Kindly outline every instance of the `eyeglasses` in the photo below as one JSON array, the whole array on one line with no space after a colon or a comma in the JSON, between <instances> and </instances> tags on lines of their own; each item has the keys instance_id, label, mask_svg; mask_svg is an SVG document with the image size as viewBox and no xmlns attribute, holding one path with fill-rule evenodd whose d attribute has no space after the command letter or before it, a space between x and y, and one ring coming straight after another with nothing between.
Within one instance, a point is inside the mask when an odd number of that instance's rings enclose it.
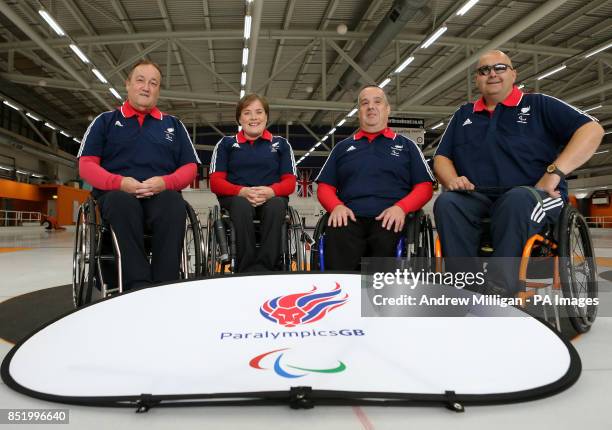
<instances>
[{"instance_id":1,"label":"eyeglasses","mask_svg":"<svg viewBox=\"0 0 612 430\"><path fill-rule=\"evenodd\" d=\"M489 65L484 65L478 68L477 69L477 73L481 76L487 76L490 74L491 70L495 71L496 74L501 74L505 73L508 69L513 70L513 69L510 65L502 63L497 63L499 64Z\"/></svg>"}]
</instances>

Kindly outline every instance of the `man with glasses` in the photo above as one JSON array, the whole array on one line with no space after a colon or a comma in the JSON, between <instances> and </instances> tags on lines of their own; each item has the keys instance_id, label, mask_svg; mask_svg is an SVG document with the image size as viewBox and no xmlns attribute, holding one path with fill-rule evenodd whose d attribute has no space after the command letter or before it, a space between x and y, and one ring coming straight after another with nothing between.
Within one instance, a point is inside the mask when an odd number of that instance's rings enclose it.
<instances>
[{"instance_id":1,"label":"man with glasses","mask_svg":"<svg viewBox=\"0 0 612 430\"><path fill-rule=\"evenodd\" d=\"M594 118L566 103L548 95L523 93L515 85L517 74L509 57L501 51L489 51L480 57L476 71L475 82L482 96L474 103L466 103L455 112L444 133L434 159L434 171L439 181L449 192L442 193L435 203L434 214L445 257L477 257L480 240L482 218L491 218L491 239L494 250L493 257L520 257L523 245L530 236L541 231L548 224L556 221L568 196L565 176L583 164L591 157L602 140L603 130ZM489 273L489 287L493 293L512 296L518 291L516 258L511 265L506 263L492 268L494 273Z\"/></svg>"}]
</instances>

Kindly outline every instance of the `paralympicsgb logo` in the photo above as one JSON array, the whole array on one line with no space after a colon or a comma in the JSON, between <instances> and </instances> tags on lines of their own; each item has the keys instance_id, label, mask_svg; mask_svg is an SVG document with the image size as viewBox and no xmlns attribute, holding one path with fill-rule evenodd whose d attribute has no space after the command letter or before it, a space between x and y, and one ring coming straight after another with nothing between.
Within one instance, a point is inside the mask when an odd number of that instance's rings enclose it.
<instances>
[{"instance_id":1,"label":"paralympicsgb logo","mask_svg":"<svg viewBox=\"0 0 612 430\"><path fill-rule=\"evenodd\" d=\"M283 296L279 296L273 299L266 301L260 308L260 312L263 317L273 322L286 327L292 327L312 323L321 319L331 311L345 304L348 300L348 294L342 295L342 291L340 285L336 282L336 287L331 291L321 293L317 292L317 287L313 287L311 291Z\"/></svg>"}]
</instances>

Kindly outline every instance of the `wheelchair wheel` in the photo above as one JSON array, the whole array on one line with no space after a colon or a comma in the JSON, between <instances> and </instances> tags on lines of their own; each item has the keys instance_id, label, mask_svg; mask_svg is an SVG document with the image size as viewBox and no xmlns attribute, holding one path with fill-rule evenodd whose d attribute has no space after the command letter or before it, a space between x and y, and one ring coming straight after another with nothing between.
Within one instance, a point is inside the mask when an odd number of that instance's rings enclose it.
<instances>
[{"instance_id":1,"label":"wheelchair wheel","mask_svg":"<svg viewBox=\"0 0 612 430\"><path fill-rule=\"evenodd\" d=\"M597 270L593 251L593 247L588 227L584 218L575 208L568 206L562 211L559 229L559 269L563 295L564 299L568 299L573 302L565 305L571 323L577 332L583 333L589 330L595 320L597 312L597 305L591 304L579 307L577 302L597 298L598 292Z\"/></svg>"},{"instance_id":2,"label":"wheelchair wheel","mask_svg":"<svg viewBox=\"0 0 612 430\"><path fill-rule=\"evenodd\" d=\"M314 242L311 246L310 259L310 271L321 271L320 262L320 257L321 251L319 248L322 242L321 239L324 234L325 229L329 218L329 213L326 213L320 218L315 227L312 238Z\"/></svg>"},{"instance_id":3,"label":"wheelchair wheel","mask_svg":"<svg viewBox=\"0 0 612 430\"><path fill-rule=\"evenodd\" d=\"M95 280L96 263L95 258L97 247L97 229L95 207L93 200L89 200L80 206L77 219L74 250L73 253L73 270L72 279L73 301L74 306L78 308L90 302L92 297Z\"/></svg>"},{"instance_id":4,"label":"wheelchair wheel","mask_svg":"<svg viewBox=\"0 0 612 430\"><path fill-rule=\"evenodd\" d=\"M214 221L218 218L219 214L219 210L216 205L209 213L207 221L206 231L207 231L207 242L206 265L206 274L210 276L214 275L217 271L217 246L215 234L214 229Z\"/></svg>"},{"instance_id":5,"label":"wheelchair wheel","mask_svg":"<svg viewBox=\"0 0 612 430\"><path fill-rule=\"evenodd\" d=\"M193 208L186 201L185 205L186 209L186 226L181 265L181 279L192 279L201 276L203 272L203 250L201 228L198 218Z\"/></svg>"},{"instance_id":6,"label":"wheelchair wheel","mask_svg":"<svg viewBox=\"0 0 612 430\"><path fill-rule=\"evenodd\" d=\"M301 219L298 212L293 208L289 206L288 211L289 218L288 221L288 233L287 238L288 242L287 249L289 255L288 262L288 267L284 267L286 271L306 271L306 255L305 244L307 239Z\"/></svg>"},{"instance_id":7,"label":"wheelchair wheel","mask_svg":"<svg viewBox=\"0 0 612 430\"><path fill-rule=\"evenodd\" d=\"M430 216L428 215L423 215L420 222L419 243L417 250L417 256L424 259L425 271L435 271L435 246L433 228Z\"/></svg>"},{"instance_id":8,"label":"wheelchair wheel","mask_svg":"<svg viewBox=\"0 0 612 430\"><path fill-rule=\"evenodd\" d=\"M206 261L207 273L209 276L216 275L222 275L235 272L236 260L235 238L231 220L227 217L223 216L218 206L216 206L209 213L207 224L207 249L208 249Z\"/></svg>"}]
</instances>

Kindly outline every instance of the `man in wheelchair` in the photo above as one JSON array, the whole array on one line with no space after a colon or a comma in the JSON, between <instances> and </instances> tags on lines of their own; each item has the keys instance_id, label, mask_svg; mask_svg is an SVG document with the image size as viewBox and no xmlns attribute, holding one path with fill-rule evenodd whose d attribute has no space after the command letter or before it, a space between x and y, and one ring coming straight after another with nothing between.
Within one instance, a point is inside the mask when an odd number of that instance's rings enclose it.
<instances>
[{"instance_id":1,"label":"man in wheelchair","mask_svg":"<svg viewBox=\"0 0 612 430\"><path fill-rule=\"evenodd\" d=\"M524 245L528 238L556 221L568 197L565 176L586 162L596 150L603 137L603 129L591 116L555 98L542 94L529 94L521 92L515 85L517 73L508 57L502 51L490 51L480 57L476 71L475 82L483 96L474 103L466 103L455 112L444 133L434 159L434 170L439 181L449 192L443 192L435 202L434 214L444 257L477 257L480 241L482 220L490 217L490 236L494 257L520 257ZM518 292L518 268L513 263L493 266L488 278L489 292L512 297ZM450 271L465 269L448 267Z\"/></svg>"},{"instance_id":2,"label":"man in wheelchair","mask_svg":"<svg viewBox=\"0 0 612 430\"><path fill-rule=\"evenodd\" d=\"M121 254L121 266L125 290L178 279L182 245L185 232L186 205L179 192L195 179L199 159L183 123L173 116L163 113L156 107L161 85L161 72L159 66L148 61L141 61L132 67L126 82L128 100L118 109L100 114L87 128L78 154L80 176L94 187L93 196L98 201L102 217L115 231ZM144 229L151 230L152 262L149 263L144 243Z\"/></svg>"},{"instance_id":3,"label":"man in wheelchair","mask_svg":"<svg viewBox=\"0 0 612 430\"><path fill-rule=\"evenodd\" d=\"M360 91L358 101L360 130L355 134L335 145L317 178L318 187L317 198L330 215L326 230L326 241L324 257L326 270L359 270L361 257L394 257L398 240L404 227L406 214L420 209L432 197L432 175L420 150L414 142L393 132L387 125L390 107L384 91L376 86L367 86Z\"/></svg>"}]
</instances>

